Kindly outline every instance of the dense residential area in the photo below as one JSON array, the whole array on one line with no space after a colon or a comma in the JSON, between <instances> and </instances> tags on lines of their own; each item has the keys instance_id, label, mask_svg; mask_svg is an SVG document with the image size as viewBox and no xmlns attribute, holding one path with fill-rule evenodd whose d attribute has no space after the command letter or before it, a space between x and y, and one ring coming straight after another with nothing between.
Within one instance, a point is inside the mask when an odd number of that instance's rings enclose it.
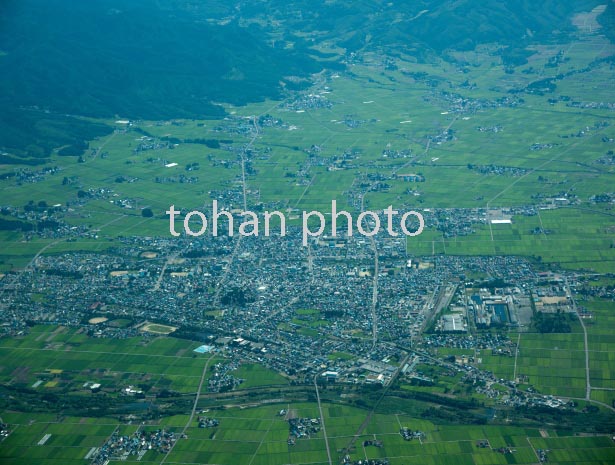
<instances>
[{"instance_id":1,"label":"dense residential area","mask_svg":"<svg viewBox=\"0 0 615 465\"><path fill-rule=\"evenodd\" d=\"M134 0L23 0L0 3L0 461L1 465L412 465L603 465L615 461L615 2L592 0L528 2L425 0L419 2L316 0L166 1Z\"/></svg>"},{"instance_id":2,"label":"dense residential area","mask_svg":"<svg viewBox=\"0 0 615 465\"><path fill-rule=\"evenodd\" d=\"M435 384L425 368L443 370L472 380L476 390L505 405L525 405L529 402L565 408L567 401L553 402L538 391L518 391L517 383L532 385L520 373L507 380L498 378L481 360L480 352L516 361L520 351L517 342L508 337L507 332L567 332L582 319L591 324L593 315L581 304L583 297L578 290L588 282L573 272L538 272L524 259L501 257L407 257L402 240L377 236L378 261L369 258L372 244L364 237L313 238L308 248L302 247L298 230L286 237L244 238L233 248L231 238L210 237L182 239L123 238L121 247L106 254L76 253L37 258L26 271L4 276L2 327L5 338L26 335L32 325L43 324L77 327L93 338L178 337L200 342L227 360L209 382L209 391L222 392L241 388L243 380L233 376L240 363L256 363L275 371L294 384L328 383L343 384L375 384L386 387L400 377L412 383ZM449 349L461 349L458 355L443 356ZM487 277L478 281L470 278L471 274Z\"/></svg>"}]
</instances>

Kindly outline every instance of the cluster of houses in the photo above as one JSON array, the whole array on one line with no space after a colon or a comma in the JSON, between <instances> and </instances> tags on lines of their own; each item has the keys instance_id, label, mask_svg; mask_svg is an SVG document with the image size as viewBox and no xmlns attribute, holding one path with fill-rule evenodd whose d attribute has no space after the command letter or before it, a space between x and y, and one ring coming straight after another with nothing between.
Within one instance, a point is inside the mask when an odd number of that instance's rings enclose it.
<instances>
[{"instance_id":1,"label":"cluster of houses","mask_svg":"<svg viewBox=\"0 0 615 465\"><path fill-rule=\"evenodd\" d=\"M215 364L213 374L209 377L207 390L210 392L223 392L232 390L245 381L244 379L236 378L231 372L235 370L239 367L239 363L235 360L232 360L228 363L219 363Z\"/></svg>"},{"instance_id":2,"label":"cluster of houses","mask_svg":"<svg viewBox=\"0 0 615 465\"><path fill-rule=\"evenodd\" d=\"M544 463L548 462L548 453L551 451L542 449L536 449L536 453L540 462L540 463Z\"/></svg>"},{"instance_id":3,"label":"cluster of houses","mask_svg":"<svg viewBox=\"0 0 615 465\"><path fill-rule=\"evenodd\" d=\"M542 150L549 149L553 148L556 144L548 143L535 143L530 146L530 150L533 151L537 151Z\"/></svg>"},{"instance_id":4,"label":"cluster of houses","mask_svg":"<svg viewBox=\"0 0 615 465\"><path fill-rule=\"evenodd\" d=\"M348 454L344 459L342 463L345 465L388 465L389 461L385 458L370 459L366 459L352 460Z\"/></svg>"},{"instance_id":5,"label":"cluster of houses","mask_svg":"<svg viewBox=\"0 0 615 465\"><path fill-rule=\"evenodd\" d=\"M106 442L95 453L92 461L93 465L102 465L107 463L111 460L123 460L131 459L135 456L139 461L146 452L153 450L161 453L165 453L169 451L176 441L176 437L175 433L162 429L151 431L139 430L131 435L120 435L116 430Z\"/></svg>"},{"instance_id":6,"label":"cluster of houses","mask_svg":"<svg viewBox=\"0 0 615 465\"><path fill-rule=\"evenodd\" d=\"M218 427L220 423L218 419L208 417L204 417L198 416L197 419L198 427L201 428L213 428Z\"/></svg>"},{"instance_id":7,"label":"cluster of houses","mask_svg":"<svg viewBox=\"0 0 615 465\"><path fill-rule=\"evenodd\" d=\"M160 139L144 135L136 139L137 145L133 150L133 154L140 154L140 153L152 150L160 150L172 148L176 144L172 144L169 140L160 140Z\"/></svg>"},{"instance_id":8,"label":"cluster of houses","mask_svg":"<svg viewBox=\"0 0 615 465\"><path fill-rule=\"evenodd\" d=\"M10 434L11 430L9 425L0 421L0 441L4 438L5 438Z\"/></svg>"},{"instance_id":9,"label":"cluster of houses","mask_svg":"<svg viewBox=\"0 0 615 465\"><path fill-rule=\"evenodd\" d=\"M400 434L404 440L409 441L414 440L412 439L417 439L421 441L425 439L426 438L426 434L422 431L418 430L414 430L414 431L407 427L402 427L400 430Z\"/></svg>"},{"instance_id":10,"label":"cluster of houses","mask_svg":"<svg viewBox=\"0 0 615 465\"><path fill-rule=\"evenodd\" d=\"M5 180L10 179L14 180L16 186L20 186L25 183L36 183L44 181L49 175L54 175L61 172L61 168L56 166L52 167L46 166L37 171L30 168L15 168L12 172L4 173L0 178L0 180Z\"/></svg>"},{"instance_id":11,"label":"cluster of houses","mask_svg":"<svg viewBox=\"0 0 615 465\"><path fill-rule=\"evenodd\" d=\"M318 433L321 428L321 423L320 418L288 418L289 428L289 437L287 441L288 445L295 445L297 440L303 438L309 438Z\"/></svg>"},{"instance_id":12,"label":"cluster of houses","mask_svg":"<svg viewBox=\"0 0 615 465\"><path fill-rule=\"evenodd\" d=\"M199 182L199 178L195 176L187 176L183 174L172 176L159 176L155 177L154 182L161 184L171 184L175 183L184 184L194 184Z\"/></svg>"},{"instance_id":13,"label":"cluster of houses","mask_svg":"<svg viewBox=\"0 0 615 465\"><path fill-rule=\"evenodd\" d=\"M425 346L432 348L445 347L463 349L477 349L498 350L504 348L509 351L511 346L516 346L506 335L497 333L485 332L474 335L457 335L435 334L425 335Z\"/></svg>"},{"instance_id":14,"label":"cluster of houses","mask_svg":"<svg viewBox=\"0 0 615 465\"><path fill-rule=\"evenodd\" d=\"M383 446L383 441L375 439L371 439L369 440L365 440L363 443L363 447L367 447L371 446L379 448L382 448Z\"/></svg>"},{"instance_id":15,"label":"cluster of houses","mask_svg":"<svg viewBox=\"0 0 615 465\"><path fill-rule=\"evenodd\" d=\"M503 127L500 125L494 125L492 126L480 126L476 128L479 132L483 132L496 133L503 131Z\"/></svg>"},{"instance_id":16,"label":"cluster of houses","mask_svg":"<svg viewBox=\"0 0 615 465\"><path fill-rule=\"evenodd\" d=\"M479 448L486 449L490 449L496 452L503 454L511 454L517 451L512 447L508 446L504 447L500 447L496 449L492 448L488 439L482 439L477 441L476 442L476 447Z\"/></svg>"},{"instance_id":17,"label":"cluster of houses","mask_svg":"<svg viewBox=\"0 0 615 465\"><path fill-rule=\"evenodd\" d=\"M582 102L574 101L567 104L566 106L573 108L590 109L608 109L612 110L615 109L615 103L611 102Z\"/></svg>"},{"instance_id":18,"label":"cluster of houses","mask_svg":"<svg viewBox=\"0 0 615 465\"><path fill-rule=\"evenodd\" d=\"M143 391L131 385L122 389L121 394L128 396L135 396L143 394Z\"/></svg>"},{"instance_id":19,"label":"cluster of houses","mask_svg":"<svg viewBox=\"0 0 615 465\"><path fill-rule=\"evenodd\" d=\"M483 175L513 176L514 177L523 176L528 173L527 169L511 166L505 166L492 164L486 165L482 165L468 164L467 168L476 172Z\"/></svg>"},{"instance_id":20,"label":"cluster of houses","mask_svg":"<svg viewBox=\"0 0 615 465\"><path fill-rule=\"evenodd\" d=\"M472 98L463 96L457 93L442 90L435 93L435 99L441 102L448 107L448 110L441 113L445 115L449 114L454 115L469 115L485 109L508 108L515 108L524 104L524 99L515 95L509 95L495 99L479 98Z\"/></svg>"},{"instance_id":21,"label":"cluster of houses","mask_svg":"<svg viewBox=\"0 0 615 465\"><path fill-rule=\"evenodd\" d=\"M298 96L294 99L283 104L283 108L299 112L316 109L322 109L320 108L328 109L333 107L333 103L323 94L324 92L328 93L332 92L330 88L326 88L323 92L318 94L312 93L305 93Z\"/></svg>"}]
</instances>

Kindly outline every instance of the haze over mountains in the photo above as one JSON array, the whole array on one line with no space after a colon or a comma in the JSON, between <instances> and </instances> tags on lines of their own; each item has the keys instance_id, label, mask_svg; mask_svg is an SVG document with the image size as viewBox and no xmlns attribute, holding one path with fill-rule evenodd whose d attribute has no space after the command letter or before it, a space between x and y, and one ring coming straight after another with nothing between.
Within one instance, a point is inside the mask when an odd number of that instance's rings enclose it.
<instances>
[{"instance_id":1,"label":"haze over mountains","mask_svg":"<svg viewBox=\"0 0 615 465\"><path fill-rule=\"evenodd\" d=\"M570 18L575 12L586 11L604 2L589 0L499 2L495 0L479 1L426 0L414 2L360 1L252 0L232 3L186 0L156 1L90 0L82 3L69 0L7 0L0 8L0 76L2 115L0 119L0 148L4 162L26 161L32 163L48 156L53 148L103 134L106 128L81 122L76 131L75 120L64 115L153 119L217 117L224 112L218 101L239 105L268 98L277 99L288 90L307 86L309 76L326 68L342 68L343 54L328 53L320 46L343 48L346 53L383 48L389 53L401 53L422 60L445 55L448 49L469 50L482 43L499 43L509 60L524 60L522 50L533 41L552 42L564 39L573 28ZM613 3L599 19L605 24L613 21Z\"/></svg>"}]
</instances>

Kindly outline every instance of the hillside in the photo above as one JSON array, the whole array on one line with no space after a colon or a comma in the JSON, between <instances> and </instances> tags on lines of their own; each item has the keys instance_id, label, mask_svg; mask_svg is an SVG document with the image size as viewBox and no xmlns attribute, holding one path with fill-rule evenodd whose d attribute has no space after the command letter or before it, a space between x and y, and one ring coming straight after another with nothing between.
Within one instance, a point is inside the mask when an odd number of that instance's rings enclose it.
<instances>
[{"instance_id":1,"label":"hillside","mask_svg":"<svg viewBox=\"0 0 615 465\"><path fill-rule=\"evenodd\" d=\"M515 2L456 0L427 0L395 3L382 0L365 2L294 0L249 0L232 4L214 1L175 0L164 2L137 0L128 3L117 0L93 0L86 2L63 0L11 0L3 3L0 21L0 101L5 115L0 121L0 150L17 157L48 157L52 148L88 139L62 128L72 124L65 114L103 118L161 119L218 117L225 112L217 103L240 105L265 99L278 99L290 89L299 89L308 84L310 76L326 68L341 68L342 55L321 52L319 45L343 47L347 52L381 50L389 54L408 54L421 61L444 55L447 49L468 50L482 43L497 43L513 54L535 41L550 42L562 39L574 29L569 19L574 12L589 9L601 2L594 0L577 0L533 2L526 0ZM33 112L24 113L25 109L40 109L55 115L54 131L49 132L46 125L32 124ZM86 133L100 133L100 128L90 129ZM603 16L613 15L611 7ZM600 19L607 24L612 18Z\"/></svg>"}]
</instances>

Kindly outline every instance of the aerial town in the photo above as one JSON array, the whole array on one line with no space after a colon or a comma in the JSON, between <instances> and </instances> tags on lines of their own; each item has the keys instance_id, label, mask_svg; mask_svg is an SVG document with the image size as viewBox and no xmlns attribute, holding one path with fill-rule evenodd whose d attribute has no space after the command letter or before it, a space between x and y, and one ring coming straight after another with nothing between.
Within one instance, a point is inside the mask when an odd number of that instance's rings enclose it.
<instances>
[{"instance_id":1,"label":"aerial town","mask_svg":"<svg viewBox=\"0 0 615 465\"><path fill-rule=\"evenodd\" d=\"M486 351L504 357L517 357L517 345L505 335L511 327L521 331L531 326L533 311L591 319L591 313L575 303L576 274L568 273L536 272L527 260L511 257L424 257L419 259L405 255L405 240L377 234L375 244L379 253L375 262L370 239L359 236L324 236L311 239L308 247L302 247L300 231L292 228L288 236L263 238L242 237L239 246L232 238L207 236L178 239L123 237L120 246L103 254L79 253L37 257L25 272L5 276L1 330L7 336L27 333L29 325L41 323L82 327L87 334L96 338L155 337L161 334L150 327L164 328L161 333L178 336L183 332L203 343L197 352L217 351L225 356L226 361L215 366L207 388L208 392L223 392L237 388L245 381L232 373L244 362L260 363L298 384L311 383L315 375L321 383L389 385L397 377L428 384L432 381L423 369L428 365L471 380L477 391L508 406L539 404L564 409L568 403L553 397L516 389L516 382L501 380L480 366L480 351ZM439 357L439 348L473 349L475 356ZM132 323L120 329L108 321L121 316ZM127 395L141 394L131 385L124 390ZM351 355L340 360L330 356L339 352ZM504 384L506 390L489 388L494 383ZM486 277L481 280L470 279L469 274ZM47 297L43 300L32 297L43 294Z\"/></svg>"}]
</instances>

